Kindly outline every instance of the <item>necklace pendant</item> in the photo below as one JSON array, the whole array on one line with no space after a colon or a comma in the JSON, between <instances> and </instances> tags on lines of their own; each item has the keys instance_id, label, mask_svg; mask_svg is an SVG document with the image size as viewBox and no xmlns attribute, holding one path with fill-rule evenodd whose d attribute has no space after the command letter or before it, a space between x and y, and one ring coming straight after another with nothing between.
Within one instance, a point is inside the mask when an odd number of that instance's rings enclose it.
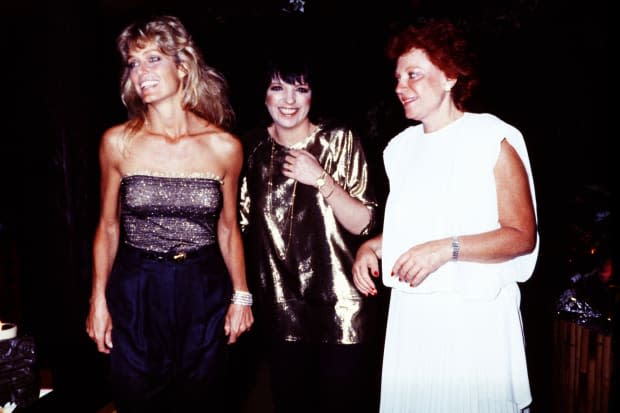
<instances>
[{"instance_id":1,"label":"necklace pendant","mask_svg":"<svg viewBox=\"0 0 620 413\"><path fill-rule=\"evenodd\" d=\"M293 185L289 203L288 210L282 217L282 228L275 230L281 232L282 237L284 243L283 250L277 252L278 257L283 261L287 258L287 254L292 238L293 223L294 219L296 191L298 181L295 180ZM273 188L273 180L275 145L275 141L272 137L271 142L271 154L269 164L267 187L267 211L269 215L274 221L274 225L279 226L277 214L274 214L273 209L273 201L272 200L274 191ZM286 237L286 241L284 242L284 237ZM288 219L288 226L286 222Z\"/></svg>"}]
</instances>

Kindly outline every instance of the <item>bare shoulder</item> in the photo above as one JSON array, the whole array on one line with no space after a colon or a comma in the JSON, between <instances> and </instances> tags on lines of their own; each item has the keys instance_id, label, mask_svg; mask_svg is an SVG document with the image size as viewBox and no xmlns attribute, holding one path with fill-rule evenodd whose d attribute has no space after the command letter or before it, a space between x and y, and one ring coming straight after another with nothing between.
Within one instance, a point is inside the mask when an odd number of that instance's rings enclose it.
<instances>
[{"instance_id":1,"label":"bare shoulder","mask_svg":"<svg viewBox=\"0 0 620 413\"><path fill-rule=\"evenodd\" d=\"M203 134L202 140L204 144L208 146L209 150L218 157L230 159L232 157L242 157L243 151L241 140L234 134L220 128L210 128L207 132Z\"/></svg>"},{"instance_id":2,"label":"bare shoulder","mask_svg":"<svg viewBox=\"0 0 620 413\"><path fill-rule=\"evenodd\" d=\"M243 160L243 149L241 141L235 134L220 128L211 127L201 135L201 144L205 153L204 159L210 159L210 169L223 178L225 182L233 182L227 178L232 176L234 181L240 172Z\"/></svg>"},{"instance_id":3,"label":"bare shoulder","mask_svg":"<svg viewBox=\"0 0 620 413\"><path fill-rule=\"evenodd\" d=\"M506 138L501 141L500 151L497 163L499 164L503 163L511 167L517 166L522 167L523 164L521 159L515 148L513 146Z\"/></svg>"},{"instance_id":4,"label":"bare shoulder","mask_svg":"<svg viewBox=\"0 0 620 413\"><path fill-rule=\"evenodd\" d=\"M102 149L106 147L119 145L123 137L126 133L126 125L125 123L119 124L111 127L105 130L102 136L101 143Z\"/></svg>"},{"instance_id":5,"label":"bare shoulder","mask_svg":"<svg viewBox=\"0 0 620 413\"><path fill-rule=\"evenodd\" d=\"M104 131L103 136L103 140L107 141L120 139L126 132L127 125L126 123L122 123L113 126Z\"/></svg>"},{"instance_id":6,"label":"bare shoulder","mask_svg":"<svg viewBox=\"0 0 620 413\"><path fill-rule=\"evenodd\" d=\"M101 139L99 151L102 158L111 161L119 161L122 157L122 150L124 139L126 135L126 124L124 123L110 127L104 132Z\"/></svg>"},{"instance_id":7,"label":"bare shoulder","mask_svg":"<svg viewBox=\"0 0 620 413\"><path fill-rule=\"evenodd\" d=\"M210 139L214 145L220 148L227 154L233 154L242 151L242 144L239 138L235 134L221 129L217 129L210 133Z\"/></svg>"}]
</instances>

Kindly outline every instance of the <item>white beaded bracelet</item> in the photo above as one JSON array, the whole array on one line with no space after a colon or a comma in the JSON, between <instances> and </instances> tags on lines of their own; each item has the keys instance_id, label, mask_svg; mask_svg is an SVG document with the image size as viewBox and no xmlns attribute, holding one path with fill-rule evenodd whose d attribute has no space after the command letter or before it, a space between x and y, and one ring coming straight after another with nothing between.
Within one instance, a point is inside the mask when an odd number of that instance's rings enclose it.
<instances>
[{"instance_id":1,"label":"white beaded bracelet","mask_svg":"<svg viewBox=\"0 0 620 413\"><path fill-rule=\"evenodd\" d=\"M235 290L231 298L231 302L234 304L247 306L251 306L253 303L253 297L251 293L245 291L241 291Z\"/></svg>"}]
</instances>

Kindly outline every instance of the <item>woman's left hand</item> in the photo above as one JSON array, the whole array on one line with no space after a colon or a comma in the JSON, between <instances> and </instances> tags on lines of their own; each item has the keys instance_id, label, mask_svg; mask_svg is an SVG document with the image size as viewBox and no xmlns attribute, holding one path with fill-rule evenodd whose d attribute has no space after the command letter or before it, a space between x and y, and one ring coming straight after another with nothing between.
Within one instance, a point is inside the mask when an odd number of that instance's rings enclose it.
<instances>
[{"instance_id":1,"label":"woman's left hand","mask_svg":"<svg viewBox=\"0 0 620 413\"><path fill-rule=\"evenodd\" d=\"M449 261L451 257L450 252L450 239L436 240L417 245L411 248L401 255L396 261L393 267L391 276L400 278L399 280L407 283L414 287L419 285L432 273L444 264Z\"/></svg>"},{"instance_id":2,"label":"woman's left hand","mask_svg":"<svg viewBox=\"0 0 620 413\"><path fill-rule=\"evenodd\" d=\"M316 180L323 174L324 170L323 168L312 154L304 150L296 149L290 149L285 157L285 161L282 168L282 173L286 176L294 179L301 183L314 186L316 184Z\"/></svg>"},{"instance_id":3,"label":"woman's left hand","mask_svg":"<svg viewBox=\"0 0 620 413\"><path fill-rule=\"evenodd\" d=\"M224 326L225 334L229 337L228 344L236 343L236 341L244 332L249 331L254 321L253 315L251 310L251 306L230 303L225 319L225 324Z\"/></svg>"}]
</instances>

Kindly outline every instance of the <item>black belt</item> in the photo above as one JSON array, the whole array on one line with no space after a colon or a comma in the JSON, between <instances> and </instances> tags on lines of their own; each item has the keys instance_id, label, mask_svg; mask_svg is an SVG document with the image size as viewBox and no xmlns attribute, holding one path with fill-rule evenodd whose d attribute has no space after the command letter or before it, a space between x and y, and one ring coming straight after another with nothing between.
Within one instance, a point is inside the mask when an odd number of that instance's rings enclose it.
<instances>
[{"instance_id":1,"label":"black belt","mask_svg":"<svg viewBox=\"0 0 620 413\"><path fill-rule=\"evenodd\" d=\"M142 257L151 260L169 262L179 263L189 259L196 258L205 254L207 250L213 247L213 245L209 245L201 247L200 248L188 251L175 251L163 252L151 251L138 248L129 245L125 245L124 248L126 248L130 251L137 253Z\"/></svg>"}]
</instances>

